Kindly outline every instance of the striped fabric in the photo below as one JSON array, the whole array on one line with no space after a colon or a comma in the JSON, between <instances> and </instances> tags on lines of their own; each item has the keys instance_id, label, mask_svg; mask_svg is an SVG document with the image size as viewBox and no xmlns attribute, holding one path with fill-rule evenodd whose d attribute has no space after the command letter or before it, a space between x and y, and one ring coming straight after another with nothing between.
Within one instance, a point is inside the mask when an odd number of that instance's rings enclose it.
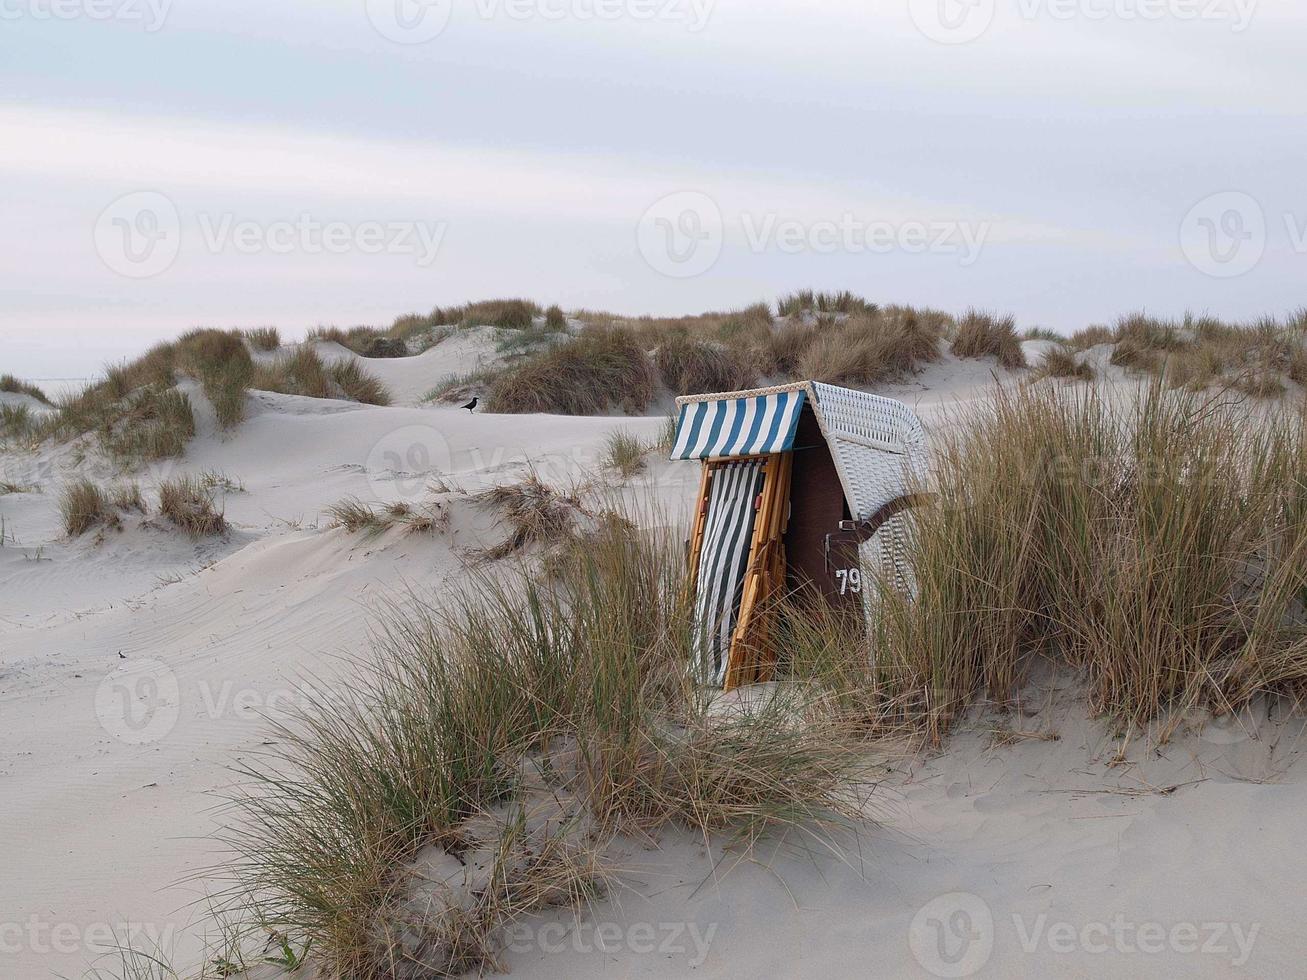
<instances>
[{"instance_id":1,"label":"striped fabric","mask_svg":"<svg viewBox=\"0 0 1307 980\"><path fill-rule=\"evenodd\" d=\"M696 595L696 615L700 630L699 658L702 680L719 686L723 683L732 634L739 609L743 581L755 524L755 501L763 486L763 460L724 464L715 470L711 481Z\"/></svg>"},{"instance_id":2,"label":"striped fabric","mask_svg":"<svg viewBox=\"0 0 1307 980\"><path fill-rule=\"evenodd\" d=\"M718 458L775 453L792 449L795 432L806 395L803 390L778 392L746 398L688 402L682 406L678 422L676 440L671 456L672 460Z\"/></svg>"}]
</instances>

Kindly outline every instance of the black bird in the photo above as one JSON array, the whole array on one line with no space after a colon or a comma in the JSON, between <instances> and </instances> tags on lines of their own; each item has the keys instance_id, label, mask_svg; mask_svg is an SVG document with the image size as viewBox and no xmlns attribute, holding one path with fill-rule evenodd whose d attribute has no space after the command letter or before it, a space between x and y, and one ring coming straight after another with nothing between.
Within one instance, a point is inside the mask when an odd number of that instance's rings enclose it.
<instances>
[{"instance_id":1,"label":"black bird","mask_svg":"<svg viewBox=\"0 0 1307 980\"><path fill-rule=\"evenodd\" d=\"M472 414L478 403L478 397L474 397L471 401L462 407L470 412Z\"/></svg>"}]
</instances>

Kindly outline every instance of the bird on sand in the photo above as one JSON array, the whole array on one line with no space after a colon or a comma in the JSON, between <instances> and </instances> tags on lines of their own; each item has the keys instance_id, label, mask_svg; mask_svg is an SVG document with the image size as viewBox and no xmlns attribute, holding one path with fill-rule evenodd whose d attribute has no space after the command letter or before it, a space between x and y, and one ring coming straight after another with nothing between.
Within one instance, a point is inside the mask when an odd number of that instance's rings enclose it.
<instances>
[{"instance_id":1,"label":"bird on sand","mask_svg":"<svg viewBox=\"0 0 1307 980\"><path fill-rule=\"evenodd\" d=\"M477 406L478 402L478 397L475 397L468 403L461 407L472 413Z\"/></svg>"}]
</instances>

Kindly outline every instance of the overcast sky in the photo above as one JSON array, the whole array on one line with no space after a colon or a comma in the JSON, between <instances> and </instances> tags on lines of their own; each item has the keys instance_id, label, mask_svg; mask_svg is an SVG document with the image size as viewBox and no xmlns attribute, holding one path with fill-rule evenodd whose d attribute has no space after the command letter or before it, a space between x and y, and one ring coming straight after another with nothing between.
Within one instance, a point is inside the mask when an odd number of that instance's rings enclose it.
<instances>
[{"instance_id":1,"label":"overcast sky","mask_svg":"<svg viewBox=\"0 0 1307 980\"><path fill-rule=\"evenodd\" d=\"M188 327L276 325L291 336L317 324L387 323L397 314L501 294L629 313L684 313L745 304L800 287L849 288L877 301L1013 312L1021 323L1069 331L1137 308L1168 316L1193 309L1236 318L1286 312L1306 302L1307 196L1304 192L1307 14L1295 0L427 0L0 0L0 252L0 370L30 377L79 377Z\"/></svg>"}]
</instances>

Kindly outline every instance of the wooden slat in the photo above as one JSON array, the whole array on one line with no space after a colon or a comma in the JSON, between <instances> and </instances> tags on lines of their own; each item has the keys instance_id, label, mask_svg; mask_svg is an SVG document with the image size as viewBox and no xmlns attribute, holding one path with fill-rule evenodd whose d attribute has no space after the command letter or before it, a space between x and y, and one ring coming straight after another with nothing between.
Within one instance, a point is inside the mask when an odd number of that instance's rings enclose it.
<instances>
[{"instance_id":1,"label":"wooden slat","mask_svg":"<svg viewBox=\"0 0 1307 980\"><path fill-rule=\"evenodd\" d=\"M689 562L686 585L687 591L687 601L693 604L697 586L697 580L701 559L703 536L705 531L708 505L708 497L712 476L712 467L706 463L702 467L700 487L696 505L696 513L693 521L689 549Z\"/></svg>"},{"instance_id":2,"label":"wooden slat","mask_svg":"<svg viewBox=\"0 0 1307 980\"><path fill-rule=\"evenodd\" d=\"M724 681L725 690L769 676L775 659L768 606L784 583L784 554L782 537L788 513L792 453L779 453L768 456L763 489L750 550L740 608L731 642Z\"/></svg>"}]
</instances>

